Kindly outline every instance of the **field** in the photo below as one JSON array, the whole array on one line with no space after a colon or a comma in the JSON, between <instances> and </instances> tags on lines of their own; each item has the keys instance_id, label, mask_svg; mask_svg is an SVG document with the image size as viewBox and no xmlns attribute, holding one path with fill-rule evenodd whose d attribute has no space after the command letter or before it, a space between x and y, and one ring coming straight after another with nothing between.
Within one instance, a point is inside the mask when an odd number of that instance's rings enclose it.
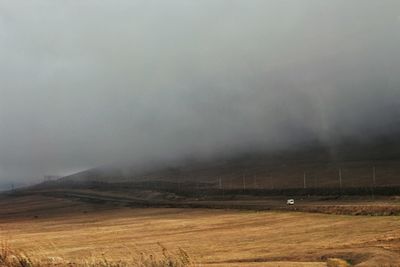
<instances>
[{"instance_id":1,"label":"field","mask_svg":"<svg viewBox=\"0 0 400 267\"><path fill-rule=\"evenodd\" d=\"M21 196L0 198L0 235L2 240L8 242L9 246L21 250L34 257L45 258L56 258L78 263L89 258L106 258L110 261L124 260L129 261L138 253L157 254L162 252L161 245L173 253L180 248L185 250L199 266L325 266L328 258L339 258L358 266L400 266L400 221L397 216L355 216L279 211L250 211L203 209L151 208L130 208L105 204L92 204L71 200L38 196Z\"/></svg>"}]
</instances>

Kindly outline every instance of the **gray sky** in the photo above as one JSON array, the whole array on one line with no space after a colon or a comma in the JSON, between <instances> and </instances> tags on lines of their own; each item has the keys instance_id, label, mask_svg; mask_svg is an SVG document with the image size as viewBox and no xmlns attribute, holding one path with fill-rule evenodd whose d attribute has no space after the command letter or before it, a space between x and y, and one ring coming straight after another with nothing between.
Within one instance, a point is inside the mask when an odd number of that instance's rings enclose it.
<instances>
[{"instance_id":1,"label":"gray sky","mask_svg":"<svg viewBox=\"0 0 400 267\"><path fill-rule=\"evenodd\" d=\"M109 1L0 0L0 181L32 181L45 174L61 174L118 161L145 162L150 159L171 159L189 156L204 156L256 148L273 149L314 139L329 142L343 136L371 136L400 128L400 0L379 0L258 0L239 1L231 0Z\"/></svg>"}]
</instances>

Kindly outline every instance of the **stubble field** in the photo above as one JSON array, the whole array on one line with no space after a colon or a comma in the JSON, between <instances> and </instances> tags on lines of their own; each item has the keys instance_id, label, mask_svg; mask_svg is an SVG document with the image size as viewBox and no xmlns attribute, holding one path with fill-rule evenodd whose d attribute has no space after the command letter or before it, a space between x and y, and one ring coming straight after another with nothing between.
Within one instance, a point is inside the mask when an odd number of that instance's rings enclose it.
<instances>
[{"instance_id":1,"label":"stubble field","mask_svg":"<svg viewBox=\"0 0 400 267\"><path fill-rule=\"evenodd\" d=\"M162 246L173 253L179 249L184 249L198 266L326 266L328 258L339 258L357 266L400 266L400 219L396 216L354 216L291 212L265 212L205 209L137 208L114 207L109 205L89 204L70 200L33 196L0 198L0 236L9 246L40 258L56 258L78 263L84 259L101 257L111 261L123 260L128 262L140 253L155 254L162 253Z\"/></svg>"}]
</instances>

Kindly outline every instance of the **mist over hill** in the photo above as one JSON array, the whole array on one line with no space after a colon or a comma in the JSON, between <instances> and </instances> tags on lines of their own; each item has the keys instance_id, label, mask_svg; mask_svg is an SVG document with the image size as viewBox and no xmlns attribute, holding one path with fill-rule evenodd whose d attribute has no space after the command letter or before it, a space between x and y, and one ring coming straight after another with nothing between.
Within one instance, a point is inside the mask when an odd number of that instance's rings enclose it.
<instances>
[{"instance_id":1,"label":"mist over hill","mask_svg":"<svg viewBox=\"0 0 400 267\"><path fill-rule=\"evenodd\" d=\"M304 1L259 0L251 1L211 0L197 1L135 1L115 3L111 1L57 2L46 0L37 5L20 1L3 2L0 14L0 174L2 181L41 182L43 175L66 175L100 166L131 165L133 169L153 169L159 165L171 165L190 159L199 160L236 157L246 153L271 153L294 148L315 142L327 148L334 159L337 144L349 139L353 143L375 141L378 137L398 135L400 128L400 52L400 37L399 0L378 1L370 0Z\"/></svg>"},{"instance_id":2,"label":"mist over hill","mask_svg":"<svg viewBox=\"0 0 400 267\"><path fill-rule=\"evenodd\" d=\"M182 184L194 186L198 183L205 183L204 186L219 188L223 187L232 189L245 187L255 189L304 188L304 179L308 179L308 187L338 187L338 171L340 170L344 178L343 187L358 187L371 186L372 181L377 186L400 186L400 142L397 135L378 138L373 140L347 139L330 146L318 142L314 142L295 147L272 151L254 150L233 155L229 154L208 158L188 158L184 160L165 162L154 162L148 166L123 164L98 167L61 178L60 182L74 182L83 183L88 182L125 183L129 184L136 183L154 183L154 188L163 187L165 182L173 183L169 186L178 188ZM133 184L132 189L137 186Z\"/></svg>"}]
</instances>

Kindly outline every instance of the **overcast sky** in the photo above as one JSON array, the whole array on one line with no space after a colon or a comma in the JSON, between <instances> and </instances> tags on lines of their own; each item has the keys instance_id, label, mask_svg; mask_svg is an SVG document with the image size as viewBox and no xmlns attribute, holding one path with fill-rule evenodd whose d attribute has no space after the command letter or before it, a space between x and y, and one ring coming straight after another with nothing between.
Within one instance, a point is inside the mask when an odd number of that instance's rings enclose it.
<instances>
[{"instance_id":1,"label":"overcast sky","mask_svg":"<svg viewBox=\"0 0 400 267\"><path fill-rule=\"evenodd\" d=\"M164 159L212 155L229 151L233 152L254 148L274 149L315 139L327 142L346 136L367 136L395 130L399 126L400 110L400 0L297 0L179 0L105 1L0 0L0 181L32 181L46 174L63 174L116 161L144 162L150 159Z\"/></svg>"}]
</instances>

